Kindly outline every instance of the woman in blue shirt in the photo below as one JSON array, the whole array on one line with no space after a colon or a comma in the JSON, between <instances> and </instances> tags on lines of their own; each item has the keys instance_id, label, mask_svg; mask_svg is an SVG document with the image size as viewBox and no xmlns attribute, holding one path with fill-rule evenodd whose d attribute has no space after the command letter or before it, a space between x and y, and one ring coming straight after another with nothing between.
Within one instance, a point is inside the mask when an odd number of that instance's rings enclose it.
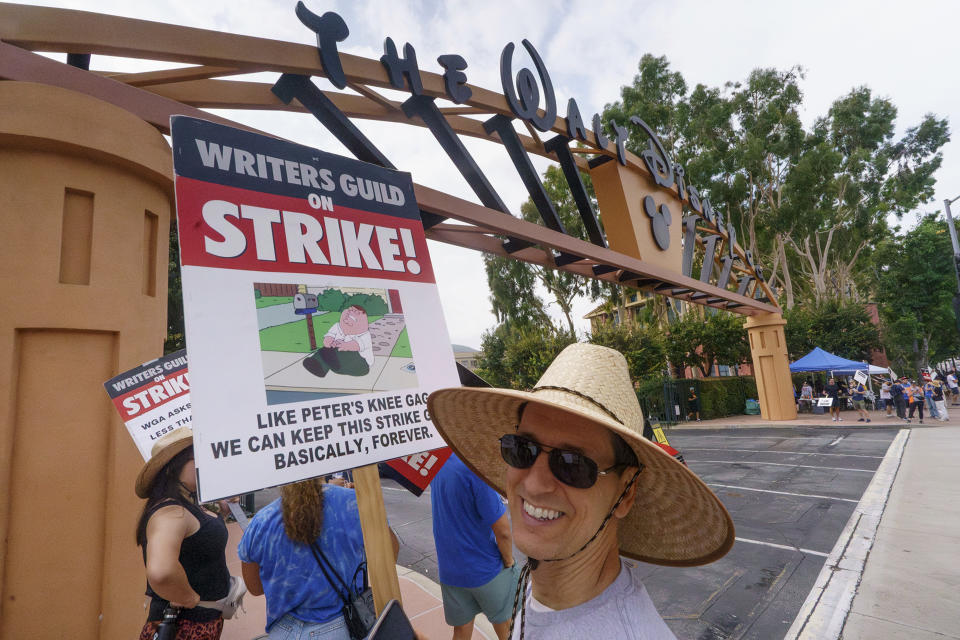
<instances>
[{"instance_id":1,"label":"woman in blue shirt","mask_svg":"<svg viewBox=\"0 0 960 640\"><path fill-rule=\"evenodd\" d=\"M322 483L319 478L281 487L281 497L258 512L246 529L238 549L244 579L251 595L265 594L267 607L267 630L269 639L305 638L329 640L351 640L342 615L343 600L325 576L311 550L311 543L316 543L344 583L349 583L364 560L363 540L355 492L351 489ZM395 557L400 547L391 531Z\"/></svg>"}]
</instances>

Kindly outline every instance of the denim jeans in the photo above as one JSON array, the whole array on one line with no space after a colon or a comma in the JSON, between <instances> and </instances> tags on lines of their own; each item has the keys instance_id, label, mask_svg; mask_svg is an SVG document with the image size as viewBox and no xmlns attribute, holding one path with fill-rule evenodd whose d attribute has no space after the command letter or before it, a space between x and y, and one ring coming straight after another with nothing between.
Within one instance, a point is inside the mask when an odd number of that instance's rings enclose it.
<instances>
[{"instance_id":1,"label":"denim jeans","mask_svg":"<svg viewBox=\"0 0 960 640\"><path fill-rule=\"evenodd\" d=\"M303 622L288 613L274 623L270 629L268 635L269 640L350 640L349 632L342 616L324 623Z\"/></svg>"}]
</instances>

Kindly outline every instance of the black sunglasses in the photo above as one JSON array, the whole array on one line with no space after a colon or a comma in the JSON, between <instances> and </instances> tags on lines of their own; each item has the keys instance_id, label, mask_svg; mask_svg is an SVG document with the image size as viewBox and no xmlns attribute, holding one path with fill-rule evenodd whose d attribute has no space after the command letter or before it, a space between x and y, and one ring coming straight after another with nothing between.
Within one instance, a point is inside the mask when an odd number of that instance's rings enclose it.
<instances>
[{"instance_id":1,"label":"black sunglasses","mask_svg":"<svg viewBox=\"0 0 960 640\"><path fill-rule=\"evenodd\" d=\"M526 469L532 467L541 452L548 452L548 466L555 477L561 482L575 488L585 489L593 486L600 475L605 475L615 469L626 466L619 463L601 471L594 460L578 452L545 446L521 435L508 434L500 437L501 454L505 462L512 467L519 469Z\"/></svg>"}]
</instances>

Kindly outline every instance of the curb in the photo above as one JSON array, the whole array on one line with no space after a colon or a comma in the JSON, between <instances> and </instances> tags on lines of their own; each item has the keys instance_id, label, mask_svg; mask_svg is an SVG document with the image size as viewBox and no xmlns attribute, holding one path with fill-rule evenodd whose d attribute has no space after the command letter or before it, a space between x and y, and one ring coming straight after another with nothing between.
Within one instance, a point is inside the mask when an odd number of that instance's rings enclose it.
<instances>
[{"instance_id":1,"label":"curb","mask_svg":"<svg viewBox=\"0 0 960 640\"><path fill-rule=\"evenodd\" d=\"M891 444L884 458L826 561L799 613L785 636L783 640L835 640L839 638L861 579L867 557L870 551L907 443L911 429L902 429Z\"/></svg>"},{"instance_id":2,"label":"curb","mask_svg":"<svg viewBox=\"0 0 960 640\"><path fill-rule=\"evenodd\" d=\"M398 576L406 579L413 583L423 591L437 600L440 608L442 609L442 592L439 584L431 579L409 568L400 565L396 565ZM488 640L497 638L492 626L483 613L479 613L475 618L474 623L474 631L478 633ZM411 622L428 611L415 615L410 618Z\"/></svg>"},{"instance_id":3,"label":"curb","mask_svg":"<svg viewBox=\"0 0 960 640\"><path fill-rule=\"evenodd\" d=\"M855 421L842 423L797 423L790 421L780 421L782 422L758 423L729 423L705 425L701 423L695 426L691 426L686 423L663 427L664 432L679 431L720 430L742 430L808 428L827 429L875 429L879 428L888 429L914 429L937 428L943 426L951 426L952 423L948 424L938 423L925 424L912 423L908 424L901 421L895 423L883 422L859 423Z\"/></svg>"}]
</instances>

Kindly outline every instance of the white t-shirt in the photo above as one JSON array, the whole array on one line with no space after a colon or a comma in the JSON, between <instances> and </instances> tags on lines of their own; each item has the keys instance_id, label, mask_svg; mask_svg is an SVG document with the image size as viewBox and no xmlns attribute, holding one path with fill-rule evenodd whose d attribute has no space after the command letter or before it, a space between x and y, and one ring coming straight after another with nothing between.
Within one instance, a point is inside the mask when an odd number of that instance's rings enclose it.
<instances>
[{"instance_id":1,"label":"white t-shirt","mask_svg":"<svg viewBox=\"0 0 960 640\"><path fill-rule=\"evenodd\" d=\"M890 399L891 397L890 390L892 386L890 383L885 381L881 387L880 398L883 399Z\"/></svg>"},{"instance_id":2,"label":"white t-shirt","mask_svg":"<svg viewBox=\"0 0 960 640\"><path fill-rule=\"evenodd\" d=\"M948 386L952 388L956 387L958 386L957 379L955 375L951 373L947 377Z\"/></svg>"},{"instance_id":3,"label":"white t-shirt","mask_svg":"<svg viewBox=\"0 0 960 640\"><path fill-rule=\"evenodd\" d=\"M530 585L527 590L524 638L534 640L567 640L574 638L585 640L596 638L626 640L677 640L675 636L660 616L640 579L640 570L637 563L621 557L621 571L613 583L603 592L588 602L564 610L553 610L534 599ZM520 612L514 625L513 640L519 640L520 636Z\"/></svg>"},{"instance_id":4,"label":"white t-shirt","mask_svg":"<svg viewBox=\"0 0 960 640\"><path fill-rule=\"evenodd\" d=\"M356 341L359 346L359 355L366 361L369 366L372 366L374 362L374 357L371 337L369 331L364 332L360 334L350 335L345 334L340 327L339 323L336 323L330 327L324 337L330 337L343 342Z\"/></svg>"}]
</instances>

